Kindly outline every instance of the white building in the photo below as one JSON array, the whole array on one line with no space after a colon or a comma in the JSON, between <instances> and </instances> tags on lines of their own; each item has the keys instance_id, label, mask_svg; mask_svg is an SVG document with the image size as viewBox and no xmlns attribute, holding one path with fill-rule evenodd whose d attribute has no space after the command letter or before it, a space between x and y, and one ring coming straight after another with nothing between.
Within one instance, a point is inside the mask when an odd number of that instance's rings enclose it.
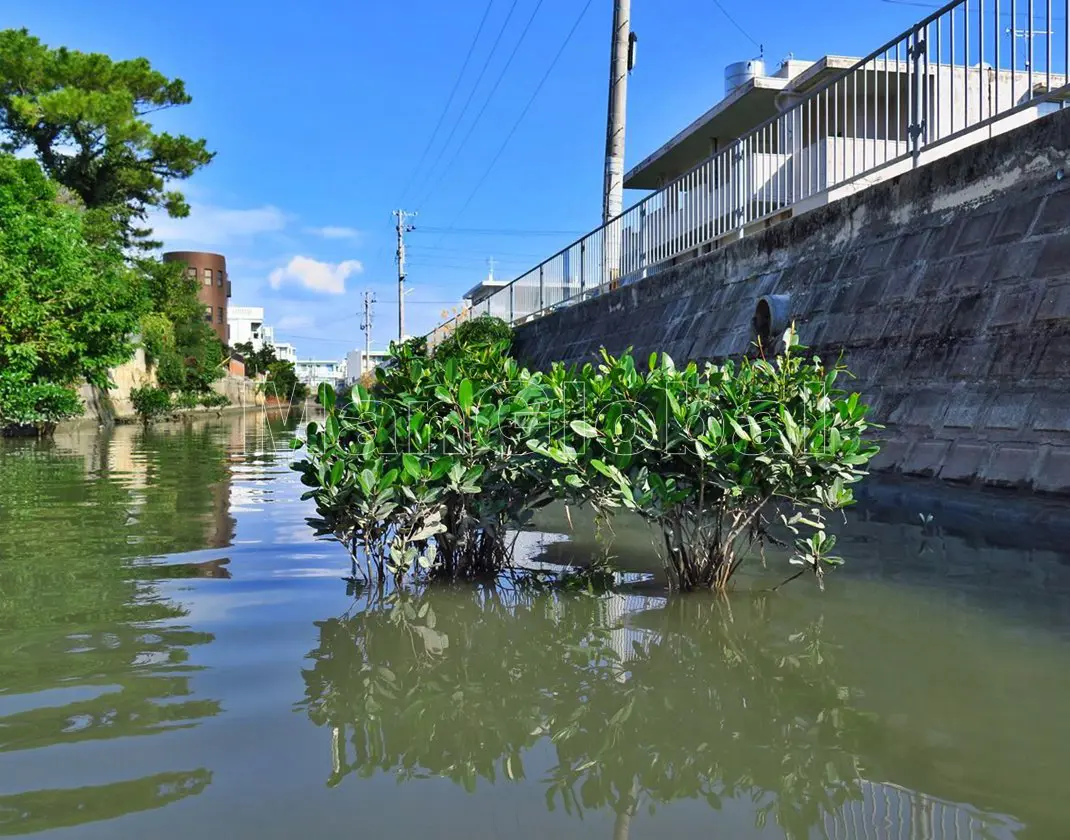
<instances>
[{"instance_id":1,"label":"white building","mask_svg":"<svg viewBox=\"0 0 1070 840\"><path fill-rule=\"evenodd\" d=\"M728 66L725 97L624 175L624 188L658 191L621 220L621 274L673 259L723 236L732 237L829 202L1037 118L1061 104L1035 99L1066 84L1066 76L952 63L931 58L916 67L900 51L888 51L867 60L830 55L815 61L786 60L770 75L760 59ZM557 300L547 285L543 297Z\"/></svg>"},{"instance_id":2,"label":"white building","mask_svg":"<svg viewBox=\"0 0 1070 840\"><path fill-rule=\"evenodd\" d=\"M276 357L282 361L288 361L296 364L297 360L297 355L295 345L287 342L280 342L273 344Z\"/></svg>"},{"instance_id":3,"label":"white building","mask_svg":"<svg viewBox=\"0 0 1070 840\"><path fill-rule=\"evenodd\" d=\"M345 380L348 385L355 382L363 375L373 370L389 358L389 350L371 350L366 353L363 349L355 349L346 354L346 375Z\"/></svg>"},{"instance_id":4,"label":"white building","mask_svg":"<svg viewBox=\"0 0 1070 840\"><path fill-rule=\"evenodd\" d=\"M346 360L330 360L302 359L295 362L295 372L298 379L310 387L313 392L317 389L320 384L327 383L336 388L342 387L346 380Z\"/></svg>"},{"instance_id":5,"label":"white building","mask_svg":"<svg viewBox=\"0 0 1070 840\"><path fill-rule=\"evenodd\" d=\"M233 307L228 308L227 317L230 330L230 340L231 346L238 344L251 343L254 351L258 351L266 344L275 345L273 328L265 324L264 311L263 307Z\"/></svg>"}]
</instances>

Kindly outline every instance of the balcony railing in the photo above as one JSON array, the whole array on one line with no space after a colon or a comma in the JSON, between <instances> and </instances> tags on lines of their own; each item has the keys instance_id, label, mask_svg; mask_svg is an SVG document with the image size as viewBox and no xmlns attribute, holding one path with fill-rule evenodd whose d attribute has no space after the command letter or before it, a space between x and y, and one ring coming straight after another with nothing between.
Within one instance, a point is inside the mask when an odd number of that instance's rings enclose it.
<instances>
[{"instance_id":1,"label":"balcony railing","mask_svg":"<svg viewBox=\"0 0 1070 840\"><path fill-rule=\"evenodd\" d=\"M1065 107L1070 93L1067 76L1070 63L1070 0L955 0L927 17L700 164L433 331L427 338L433 346L465 318L488 314L518 323L637 280L795 215Z\"/></svg>"}]
</instances>

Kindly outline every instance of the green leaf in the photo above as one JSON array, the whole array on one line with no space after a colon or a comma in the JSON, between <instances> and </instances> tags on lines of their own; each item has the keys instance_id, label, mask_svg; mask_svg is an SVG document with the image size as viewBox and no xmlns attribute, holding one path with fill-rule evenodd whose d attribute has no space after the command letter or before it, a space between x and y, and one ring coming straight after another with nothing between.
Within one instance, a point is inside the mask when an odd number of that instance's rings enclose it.
<instances>
[{"instance_id":1,"label":"green leaf","mask_svg":"<svg viewBox=\"0 0 1070 840\"><path fill-rule=\"evenodd\" d=\"M739 437L746 441L750 441L752 440L750 436L734 418L729 417L728 421L730 425Z\"/></svg>"},{"instance_id":2,"label":"green leaf","mask_svg":"<svg viewBox=\"0 0 1070 840\"><path fill-rule=\"evenodd\" d=\"M458 389L458 403L463 412L467 414L471 409L473 402L473 385L470 379L465 378L461 382Z\"/></svg>"},{"instance_id":3,"label":"green leaf","mask_svg":"<svg viewBox=\"0 0 1070 840\"><path fill-rule=\"evenodd\" d=\"M597 438L599 434L598 430L586 421L578 420L574 420L570 422L570 426L574 432L584 438Z\"/></svg>"},{"instance_id":4,"label":"green leaf","mask_svg":"<svg viewBox=\"0 0 1070 840\"><path fill-rule=\"evenodd\" d=\"M419 478L421 473L421 465L420 461L415 455L408 453L402 454L403 469L405 473L414 478Z\"/></svg>"}]
</instances>

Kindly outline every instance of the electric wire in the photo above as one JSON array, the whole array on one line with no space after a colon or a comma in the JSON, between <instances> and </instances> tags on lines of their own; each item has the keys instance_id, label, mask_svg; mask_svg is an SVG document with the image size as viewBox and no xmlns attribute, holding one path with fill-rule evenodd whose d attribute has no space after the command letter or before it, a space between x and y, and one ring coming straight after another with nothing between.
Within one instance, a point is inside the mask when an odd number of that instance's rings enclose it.
<instances>
[{"instance_id":1,"label":"electric wire","mask_svg":"<svg viewBox=\"0 0 1070 840\"><path fill-rule=\"evenodd\" d=\"M461 109L446 138L426 173L426 180L429 181L434 174L437 166L451 143L466 114L471 103L497 50L506 29L517 7L519 0L512 0L510 7L490 49ZM423 202L417 202L417 211L422 206Z\"/></svg>"},{"instance_id":2,"label":"electric wire","mask_svg":"<svg viewBox=\"0 0 1070 840\"><path fill-rule=\"evenodd\" d=\"M734 27L738 30L760 50L762 49L762 45L747 32L735 19L727 10L720 0L713 0L713 2L722 13Z\"/></svg>"},{"instance_id":3,"label":"electric wire","mask_svg":"<svg viewBox=\"0 0 1070 840\"><path fill-rule=\"evenodd\" d=\"M525 39L544 0L538 0L505 64L500 71L495 82L464 136L441 172L438 178L417 205L417 210L421 209L435 192L446 176L471 137L494 96Z\"/></svg>"},{"instance_id":4,"label":"electric wire","mask_svg":"<svg viewBox=\"0 0 1070 840\"><path fill-rule=\"evenodd\" d=\"M448 227L452 227L466 210L499 159L554 69L586 14L592 4L592 0L587 0L541 79L487 167L469 194L461 208L456 214Z\"/></svg>"},{"instance_id":5,"label":"electric wire","mask_svg":"<svg viewBox=\"0 0 1070 840\"><path fill-rule=\"evenodd\" d=\"M494 0L489 0L478 25L476 32L468 49L460 70L451 89L433 130L415 166L410 171L409 177L403 190L400 204L403 206L417 174L425 161L453 101L473 54L494 3Z\"/></svg>"}]
</instances>

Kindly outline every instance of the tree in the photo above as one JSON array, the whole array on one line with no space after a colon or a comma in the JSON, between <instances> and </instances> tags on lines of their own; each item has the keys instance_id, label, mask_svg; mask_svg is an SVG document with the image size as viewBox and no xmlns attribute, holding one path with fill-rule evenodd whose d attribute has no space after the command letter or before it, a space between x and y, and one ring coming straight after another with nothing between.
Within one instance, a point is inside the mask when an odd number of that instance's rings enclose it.
<instances>
[{"instance_id":1,"label":"tree","mask_svg":"<svg viewBox=\"0 0 1070 840\"><path fill-rule=\"evenodd\" d=\"M295 403L304 401L309 395L308 386L298 380L294 364L288 361L278 360L268 366L265 387L266 393L279 399Z\"/></svg>"},{"instance_id":2,"label":"tree","mask_svg":"<svg viewBox=\"0 0 1070 840\"><path fill-rule=\"evenodd\" d=\"M87 232L94 241L116 237L125 245L148 249L158 245L148 240L152 232L143 225L150 208L163 208L172 218L188 216L189 208L181 192L166 188L168 183L187 178L214 158L204 140L154 131L146 117L157 111L187 104L191 101L181 80L167 78L143 58L115 61L103 54L85 53L65 48L52 49L24 30L0 30L0 149L10 152L31 149L49 176L75 194L88 211Z\"/></svg>"},{"instance_id":3,"label":"tree","mask_svg":"<svg viewBox=\"0 0 1070 840\"><path fill-rule=\"evenodd\" d=\"M125 264L118 246L94 247L85 242L81 213L57 201L57 190L35 162L0 154L0 426L54 422L77 413L81 406L73 388L82 378L99 386L107 386L109 368L127 361L133 349L128 336L135 334L144 305L139 283Z\"/></svg>"},{"instance_id":4,"label":"tree","mask_svg":"<svg viewBox=\"0 0 1070 840\"><path fill-rule=\"evenodd\" d=\"M272 364L278 360L272 345L268 344L263 344L260 350L253 350L252 341L234 344L234 349L244 357L246 376L255 377L262 373L266 373Z\"/></svg>"}]
</instances>

